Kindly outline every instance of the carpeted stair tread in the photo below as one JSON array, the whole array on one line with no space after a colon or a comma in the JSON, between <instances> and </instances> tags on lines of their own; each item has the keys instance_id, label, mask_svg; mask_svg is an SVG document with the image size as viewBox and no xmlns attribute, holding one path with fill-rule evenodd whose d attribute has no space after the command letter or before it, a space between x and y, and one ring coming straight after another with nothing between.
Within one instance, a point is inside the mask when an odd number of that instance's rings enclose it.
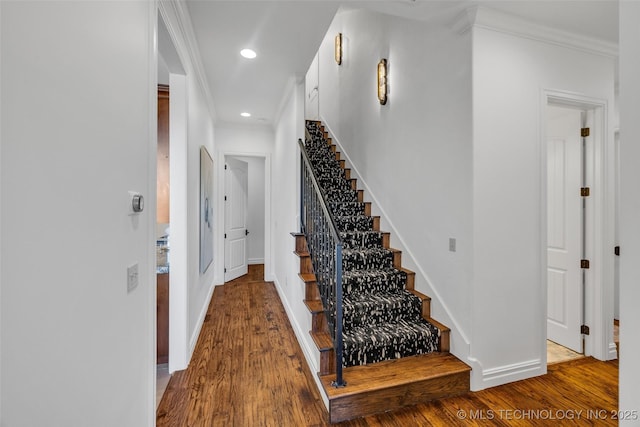
<instances>
[{"instance_id":1,"label":"carpeted stair tread","mask_svg":"<svg viewBox=\"0 0 640 427\"><path fill-rule=\"evenodd\" d=\"M339 232L348 231L372 231L374 218L372 217L363 215L349 216L340 216L338 212L336 216L334 213L334 218L336 222L336 226Z\"/></svg>"},{"instance_id":2,"label":"carpeted stair tread","mask_svg":"<svg viewBox=\"0 0 640 427\"><path fill-rule=\"evenodd\" d=\"M329 203L334 202L357 202L357 192L354 190L344 191L340 189L329 188L325 189L323 187L323 191Z\"/></svg>"},{"instance_id":3,"label":"carpeted stair tread","mask_svg":"<svg viewBox=\"0 0 640 427\"><path fill-rule=\"evenodd\" d=\"M328 206L331 211L336 213L340 213L341 216L356 216L365 215L365 203L361 202L330 202Z\"/></svg>"},{"instance_id":4,"label":"carpeted stair tread","mask_svg":"<svg viewBox=\"0 0 640 427\"><path fill-rule=\"evenodd\" d=\"M348 331L343 333L344 343L344 351L343 362L346 367L405 357L437 351L437 346L439 331L436 327L421 319L417 321L408 321L404 319L394 323L386 323L378 325L367 325L352 328Z\"/></svg>"},{"instance_id":5,"label":"carpeted stair tread","mask_svg":"<svg viewBox=\"0 0 640 427\"><path fill-rule=\"evenodd\" d=\"M417 297L406 291L399 292L379 293L371 294L353 293L345 296L343 299L344 312L343 323L345 330L349 330L355 327L367 325L374 325L384 323L391 323L399 321L405 317L417 319L421 316L421 300Z\"/></svg>"},{"instance_id":6,"label":"carpeted stair tread","mask_svg":"<svg viewBox=\"0 0 640 427\"><path fill-rule=\"evenodd\" d=\"M377 270L384 269L390 269L393 265L393 254L390 250L379 247L367 248L343 249L343 271L348 270L369 270L373 269Z\"/></svg>"},{"instance_id":7,"label":"carpeted stair tread","mask_svg":"<svg viewBox=\"0 0 640 427\"><path fill-rule=\"evenodd\" d=\"M343 289L344 295L356 292L366 293L387 292L399 291L404 289L407 277L405 272L395 269L377 270L361 270L347 271L343 272Z\"/></svg>"},{"instance_id":8,"label":"carpeted stair tread","mask_svg":"<svg viewBox=\"0 0 640 427\"><path fill-rule=\"evenodd\" d=\"M382 247L383 235L380 231L344 231L339 233L343 243L343 249L350 249L366 247Z\"/></svg>"}]
</instances>

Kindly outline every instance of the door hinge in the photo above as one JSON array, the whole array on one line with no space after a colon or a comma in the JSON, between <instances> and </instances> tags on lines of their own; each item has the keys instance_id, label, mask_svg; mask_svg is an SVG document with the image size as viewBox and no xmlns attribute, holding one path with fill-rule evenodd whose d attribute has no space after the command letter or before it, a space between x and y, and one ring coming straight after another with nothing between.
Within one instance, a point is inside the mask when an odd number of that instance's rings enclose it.
<instances>
[{"instance_id":1,"label":"door hinge","mask_svg":"<svg viewBox=\"0 0 640 427\"><path fill-rule=\"evenodd\" d=\"M227 166L225 163L224 169L227 170Z\"/></svg>"},{"instance_id":2,"label":"door hinge","mask_svg":"<svg viewBox=\"0 0 640 427\"><path fill-rule=\"evenodd\" d=\"M582 259L580 262L580 265L582 269L589 269L590 267L590 261L586 259Z\"/></svg>"},{"instance_id":3,"label":"door hinge","mask_svg":"<svg viewBox=\"0 0 640 427\"><path fill-rule=\"evenodd\" d=\"M224 201L227 201L227 197L226 194L224 197Z\"/></svg>"},{"instance_id":4,"label":"door hinge","mask_svg":"<svg viewBox=\"0 0 640 427\"><path fill-rule=\"evenodd\" d=\"M615 246L614 249L614 254L618 256L620 256L620 246Z\"/></svg>"},{"instance_id":5,"label":"door hinge","mask_svg":"<svg viewBox=\"0 0 640 427\"><path fill-rule=\"evenodd\" d=\"M224 271L225 274L227 272L227 268L225 266Z\"/></svg>"},{"instance_id":6,"label":"door hinge","mask_svg":"<svg viewBox=\"0 0 640 427\"><path fill-rule=\"evenodd\" d=\"M585 335L589 335L590 334L590 330L588 326L586 325L581 325L580 329L580 333Z\"/></svg>"},{"instance_id":7,"label":"door hinge","mask_svg":"<svg viewBox=\"0 0 640 427\"><path fill-rule=\"evenodd\" d=\"M227 234L225 232L224 237L225 240L227 238Z\"/></svg>"},{"instance_id":8,"label":"door hinge","mask_svg":"<svg viewBox=\"0 0 640 427\"><path fill-rule=\"evenodd\" d=\"M581 128L581 137L589 137L590 135L590 128L586 127L585 128Z\"/></svg>"},{"instance_id":9,"label":"door hinge","mask_svg":"<svg viewBox=\"0 0 640 427\"><path fill-rule=\"evenodd\" d=\"M590 195L590 187L582 187L580 191L580 193L581 197L589 197Z\"/></svg>"}]
</instances>

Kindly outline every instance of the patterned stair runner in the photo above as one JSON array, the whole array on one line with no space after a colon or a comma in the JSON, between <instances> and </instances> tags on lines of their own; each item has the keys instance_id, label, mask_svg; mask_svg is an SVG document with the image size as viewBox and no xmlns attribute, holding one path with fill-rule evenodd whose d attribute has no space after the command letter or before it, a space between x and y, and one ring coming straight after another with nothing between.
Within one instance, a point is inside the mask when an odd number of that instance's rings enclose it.
<instances>
[{"instance_id":1,"label":"patterned stair runner","mask_svg":"<svg viewBox=\"0 0 640 427\"><path fill-rule=\"evenodd\" d=\"M307 129L312 138L304 143L314 172L325 196L343 242L343 328L344 348L343 363L345 367L367 364L437 351L439 330L421 316L421 300L405 289L407 274L393 267L393 252L383 247L382 233L373 230L373 218L365 215L365 204L358 201L358 193L353 189L333 151L325 138L320 123L307 121Z\"/></svg>"}]
</instances>

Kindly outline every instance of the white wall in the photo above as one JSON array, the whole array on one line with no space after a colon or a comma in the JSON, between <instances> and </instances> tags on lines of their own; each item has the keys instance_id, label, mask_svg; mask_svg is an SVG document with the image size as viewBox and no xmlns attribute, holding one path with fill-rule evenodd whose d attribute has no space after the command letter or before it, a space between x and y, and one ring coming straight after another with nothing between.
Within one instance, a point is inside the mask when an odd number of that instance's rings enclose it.
<instances>
[{"instance_id":1,"label":"white wall","mask_svg":"<svg viewBox=\"0 0 640 427\"><path fill-rule=\"evenodd\" d=\"M247 223L249 234L247 237L247 256L249 264L263 264L265 256L265 158L261 157L235 156L235 158L244 161L248 164L248 214Z\"/></svg>"},{"instance_id":2,"label":"white wall","mask_svg":"<svg viewBox=\"0 0 640 427\"><path fill-rule=\"evenodd\" d=\"M637 308L637 303L640 299L640 272L637 267L637 261L640 257L640 224L637 219L640 208L640 195L637 190L637 184L640 180L640 147L635 130L640 112L640 83L637 77L640 73L640 28L637 23L640 18L640 2L621 1L620 8L620 141L621 163L620 167L621 183L620 237L621 241L620 273L620 334L619 409L638 412L639 407L638 386L640 382L640 366L637 362L640 346L637 332L640 328L640 312ZM627 419L619 423L625 426L637 426L639 421Z\"/></svg>"},{"instance_id":3,"label":"white wall","mask_svg":"<svg viewBox=\"0 0 640 427\"><path fill-rule=\"evenodd\" d=\"M273 174L272 226L273 232L272 251L279 256L274 257L274 281L299 343L312 373L319 372L319 355L309 332L311 328L311 315L303 303L305 292L304 284L299 277L299 260L293 253L295 246L295 240L290 233L300 231L299 216L299 187L300 155L297 141L304 137L304 111L305 95L304 82L296 82L285 95L285 103L276 125L275 141L273 161L273 170L278 172ZM319 378L314 374L317 383Z\"/></svg>"},{"instance_id":4,"label":"white wall","mask_svg":"<svg viewBox=\"0 0 640 427\"><path fill-rule=\"evenodd\" d=\"M187 69L187 97L188 101L187 150L187 201L188 247L187 251L188 271L189 321L188 325L190 349L189 359L195 347L199 334L212 294L215 274L223 269L223 265L215 264L201 275L199 258L200 248L200 217L199 213L200 193L200 147L204 145L210 154L215 152L214 139L214 130L210 111L199 88L194 82L194 78ZM214 157L214 172L219 165ZM215 217L213 221L219 221Z\"/></svg>"},{"instance_id":5,"label":"white wall","mask_svg":"<svg viewBox=\"0 0 640 427\"><path fill-rule=\"evenodd\" d=\"M152 393L155 340L149 332L154 317L155 269L152 252L155 206L155 184L148 178L154 170L152 150L155 144L155 79L151 73L156 69L151 50L156 13L153 2L1 2L2 167L2 246L2 410L0 426L153 426L154 398ZM147 210L138 216L127 216L128 190L139 190L147 199ZM139 287L127 294L126 268L133 263L139 263Z\"/></svg>"},{"instance_id":6,"label":"white wall","mask_svg":"<svg viewBox=\"0 0 640 427\"><path fill-rule=\"evenodd\" d=\"M471 290L472 223L471 104L471 40L469 34L459 35L442 22L423 23L364 11L342 10L336 16L320 48L319 55L320 79L320 114L359 180L358 185L366 190L365 197L373 201L373 214L383 214L382 229L392 232L391 245L403 251L403 265L416 272L416 288L431 297L433 317L452 328L452 352L464 359L468 351L467 335L471 329ZM376 66L382 57L388 60L389 98L385 107L378 104L376 88ZM339 67L334 60L334 37L339 32L343 33L343 63ZM449 238L457 238L457 252L449 252Z\"/></svg>"},{"instance_id":7,"label":"white wall","mask_svg":"<svg viewBox=\"0 0 640 427\"><path fill-rule=\"evenodd\" d=\"M274 148L274 132L271 127L260 125L241 125L226 123L218 123L216 127L216 156L220 161L221 166L216 172L217 187L218 194L215 199L218 206L216 215L220 220L224 218L224 168L223 163L225 155L238 156L244 156L243 161L250 161L250 182L254 177L253 185L260 185L257 181L261 176L264 195L260 196L263 201L261 212L265 215L262 219L263 225L273 222L270 210L272 189L271 180L271 160ZM262 244L265 267L265 280L272 280L272 259L278 255L271 256L272 252L265 248L271 248L272 229L265 225L256 234L262 233L264 240ZM214 250L214 262L224 265L224 238L216 240L216 250ZM216 225L219 237L224 235L224 221L219 221ZM219 276L216 276L216 284L224 283L223 271L219 271ZM260 246L260 242L255 241L251 233L249 242L254 246ZM250 209L259 209L251 204L261 202L254 200L250 200ZM263 163L263 171L260 172L259 162ZM262 220L254 218L255 222Z\"/></svg>"},{"instance_id":8,"label":"white wall","mask_svg":"<svg viewBox=\"0 0 640 427\"><path fill-rule=\"evenodd\" d=\"M199 228L200 147L205 146L211 155L215 152L213 119L214 115L207 86L202 77L200 60L188 13L181 2L161 2L162 22L160 26L159 42L167 65L170 69L171 113L171 222L170 347L170 371L185 369L193 353L212 293L215 275L224 269L221 264L214 262L204 274L200 274L199 262L200 240ZM218 165L214 156L214 173ZM166 23L166 33L161 26ZM214 224L220 222L214 216Z\"/></svg>"},{"instance_id":9,"label":"white wall","mask_svg":"<svg viewBox=\"0 0 640 427\"><path fill-rule=\"evenodd\" d=\"M473 155L474 269L472 356L476 361L472 386L477 389L547 372L544 341L546 337L546 275L542 269L546 234L546 192L541 130L543 125L541 114L544 104L542 91L546 89L560 90L603 100L613 107L614 63L612 58L477 27L473 31L473 113ZM596 181L593 185L601 196L608 188ZM610 126L605 132L607 140L613 142Z\"/></svg>"}]
</instances>

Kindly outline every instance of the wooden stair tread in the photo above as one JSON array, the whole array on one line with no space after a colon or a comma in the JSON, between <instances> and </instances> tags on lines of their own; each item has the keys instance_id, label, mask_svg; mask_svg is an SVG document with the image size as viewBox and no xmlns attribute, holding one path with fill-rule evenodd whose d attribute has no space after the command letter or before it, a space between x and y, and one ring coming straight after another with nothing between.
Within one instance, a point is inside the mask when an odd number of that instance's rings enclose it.
<instances>
[{"instance_id":1,"label":"wooden stair tread","mask_svg":"<svg viewBox=\"0 0 640 427\"><path fill-rule=\"evenodd\" d=\"M314 342L316 345L319 351L333 350L333 342L331 336L326 332L315 332L311 331L310 333Z\"/></svg>"},{"instance_id":2,"label":"wooden stair tread","mask_svg":"<svg viewBox=\"0 0 640 427\"><path fill-rule=\"evenodd\" d=\"M343 369L343 378L347 383L347 387L341 388L332 387L331 382L335 379L335 375L326 375L320 377L329 400L362 393L410 384L417 380L434 379L462 373L469 373L471 368L450 353L433 352L425 355L413 356L366 365L352 367Z\"/></svg>"},{"instance_id":3,"label":"wooden stair tread","mask_svg":"<svg viewBox=\"0 0 640 427\"><path fill-rule=\"evenodd\" d=\"M423 301L431 301L431 297L428 296L414 289L408 289L407 291L411 293L419 298Z\"/></svg>"},{"instance_id":4,"label":"wooden stair tread","mask_svg":"<svg viewBox=\"0 0 640 427\"><path fill-rule=\"evenodd\" d=\"M426 319L427 321L437 327L441 332L444 331L449 332L450 330L450 328L443 324L430 317Z\"/></svg>"},{"instance_id":5,"label":"wooden stair tread","mask_svg":"<svg viewBox=\"0 0 640 427\"><path fill-rule=\"evenodd\" d=\"M324 308L321 300L305 300L304 302L307 307L311 313L319 313L324 312Z\"/></svg>"},{"instance_id":6,"label":"wooden stair tread","mask_svg":"<svg viewBox=\"0 0 640 427\"><path fill-rule=\"evenodd\" d=\"M309 252L305 251L293 251L293 253L297 256L301 258L304 257L308 257L310 256Z\"/></svg>"},{"instance_id":7,"label":"wooden stair tread","mask_svg":"<svg viewBox=\"0 0 640 427\"><path fill-rule=\"evenodd\" d=\"M304 283L316 282L316 278L315 274L311 273L299 273L299 276Z\"/></svg>"}]
</instances>

